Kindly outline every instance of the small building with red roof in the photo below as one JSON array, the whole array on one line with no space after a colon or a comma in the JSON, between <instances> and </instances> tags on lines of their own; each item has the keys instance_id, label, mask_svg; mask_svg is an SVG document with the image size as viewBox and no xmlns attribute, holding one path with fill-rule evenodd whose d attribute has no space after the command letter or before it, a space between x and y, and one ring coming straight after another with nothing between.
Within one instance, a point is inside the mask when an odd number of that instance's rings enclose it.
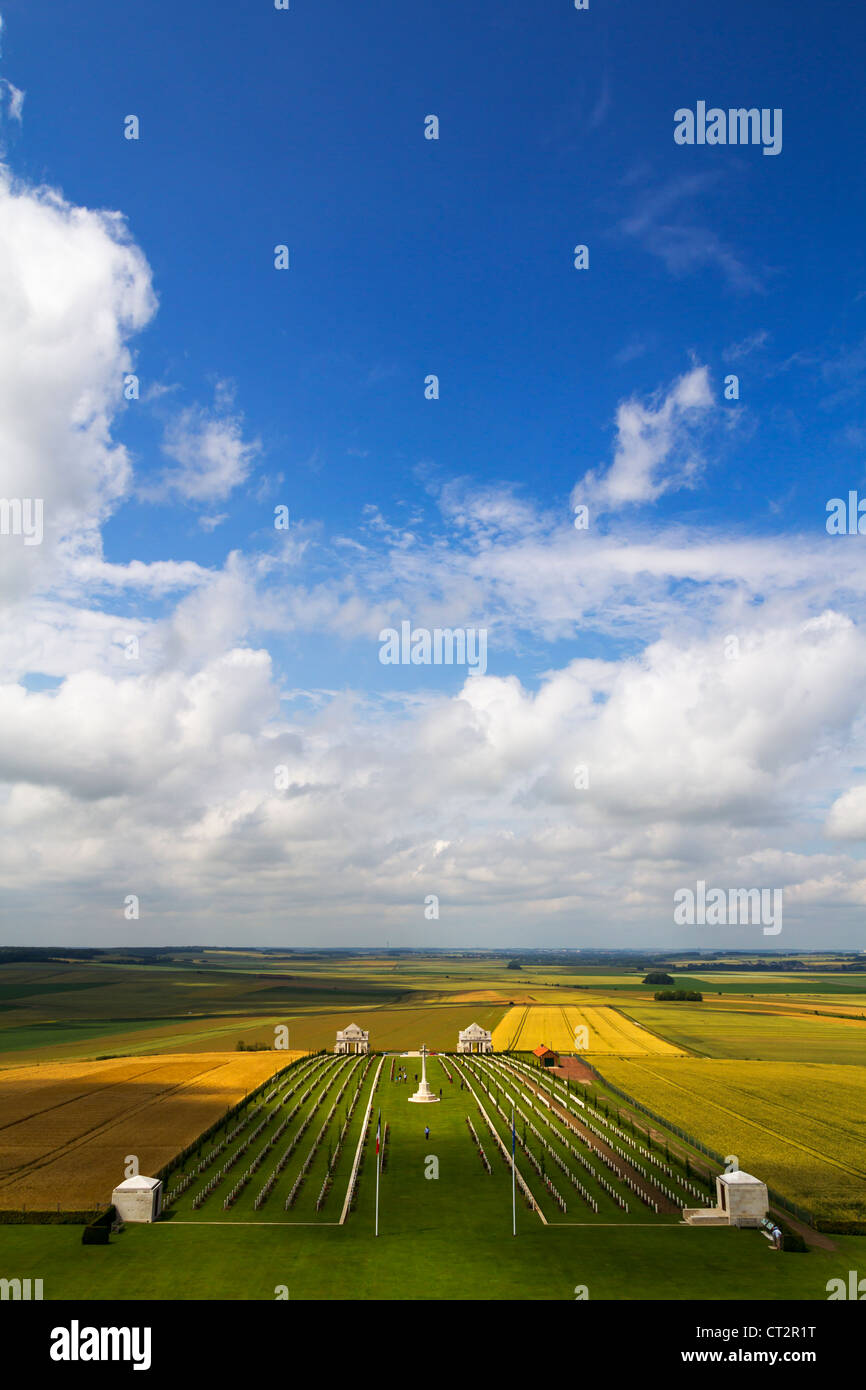
<instances>
[{"instance_id":1,"label":"small building with red roof","mask_svg":"<svg viewBox=\"0 0 866 1390\"><path fill-rule=\"evenodd\" d=\"M546 1067L554 1067L560 1065L560 1059L558 1054L543 1044L539 1045L533 1049L533 1054L538 1060L541 1066Z\"/></svg>"}]
</instances>

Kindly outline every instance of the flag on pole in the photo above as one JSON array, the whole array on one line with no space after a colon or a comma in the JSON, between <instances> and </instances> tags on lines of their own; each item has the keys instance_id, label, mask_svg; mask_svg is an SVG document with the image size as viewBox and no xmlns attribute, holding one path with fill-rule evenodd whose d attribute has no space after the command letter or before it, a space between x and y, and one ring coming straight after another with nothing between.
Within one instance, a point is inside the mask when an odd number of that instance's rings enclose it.
<instances>
[{"instance_id":1,"label":"flag on pole","mask_svg":"<svg viewBox=\"0 0 866 1390\"><path fill-rule=\"evenodd\" d=\"M376 1157L376 1187L375 1210L375 1235L378 1236L379 1213L379 1179L381 1166L380 1151L381 1125L381 1110L379 1109L377 1117L377 1125L375 1151Z\"/></svg>"},{"instance_id":2,"label":"flag on pole","mask_svg":"<svg viewBox=\"0 0 866 1390\"><path fill-rule=\"evenodd\" d=\"M514 1106L512 1103L512 1214L513 1228L512 1232L515 1237L516 1235L516 1135L514 1111Z\"/></svg>"}]
</instances>

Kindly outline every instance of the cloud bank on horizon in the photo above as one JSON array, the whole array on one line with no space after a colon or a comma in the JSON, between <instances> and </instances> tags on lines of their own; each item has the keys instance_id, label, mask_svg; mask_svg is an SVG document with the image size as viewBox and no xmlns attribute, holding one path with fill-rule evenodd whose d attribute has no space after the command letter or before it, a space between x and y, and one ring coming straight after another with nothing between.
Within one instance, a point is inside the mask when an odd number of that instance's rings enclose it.
<instances>
[{"instance_id":1,"label":"cloud bank on horizon","mask_svg":"<svg viewBox=\"0 0 866 1390\"><path fill-rule=\"evenodd\" d=\"M504 454L448 453L442 437L386 445L364 408L342 432L318 397L320 377L355 373L354 346L329 360L286 318L300 345L297 440L275 378L259 392L245 371L258 301L233 291L224 247L221 282L186 291L187 250L153 229L142 204L133 215L87 198L88 156L40 182L28 172L23 94L7 80L9 117L22 129L0 175L0 593L0 873L4 942L198 941L272 944L549 945L860 949L866 889L866 758L864 751L866 537L827 534L824 502L841 491L836 479L790 498L790 458L769 470L774 437L805 459L811 430L830 434L845 463L843 498L862 481L863 306L842 274L820 347L780 340L765 286L783 274L734 241L733 226L701 230L697 199L714 195L719 171L674 184L636 164L626 186L632 212L592 218L608 264L619 248L671 286L693 276L719 302L717 335L698 348L706 304L659 327L656 307L635 305L602 369L611 395L599 400L571 380L572 403L594 426L554 469L537 465L538 436L526 433L521 477ZM701 880L722 887L782 889L785 932L767 941L759 926L675 927L673 894ZM382 633L408 622L413 633L487 633L487 669L380 660ZM252 209L261 301L276 295L272 225ZM403 366L372 344L360 393L399 391ZM207 295L220 297L225 332L188 348L184 330ZM607 77L590 126L602 140L616 114ZM731 371L762 386L763 410L730 393ZM424 394L424 370L407 372L420 409L447 404ZM790 385L804 371L822 387L808 406ZM669 147L672 169L699 153ZM725 177L746 178L733 152Z\"/></svg>"}]
</instances>

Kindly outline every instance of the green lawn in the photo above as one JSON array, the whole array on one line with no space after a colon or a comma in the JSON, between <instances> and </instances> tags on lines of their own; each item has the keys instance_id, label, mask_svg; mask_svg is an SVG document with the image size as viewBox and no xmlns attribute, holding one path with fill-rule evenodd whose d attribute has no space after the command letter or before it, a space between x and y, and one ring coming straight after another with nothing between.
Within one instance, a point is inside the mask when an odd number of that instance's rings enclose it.
<instances>
[{"instance_id":1,"label":"green lawn","mask_svg":"<svg viewBox=\"0 0 866 1390\"><path fill-rule=\"evenodd\" d=\"M511 1237L509 1204L493 1221L475 1221L468 1201L450 1205L445 1195L435 1198L425 1193L415 1212L394 1197L375 1240L369 1210L359 1210L345 1227L184 1225L168 1222L149 1227L130 1227L107 1247L83 1247L78 1227L7 1227L0 1229L0 1264L4 1277L43 1278L45 1299L274 1299L277 1285L287 1285L291 1299L546 1299L571 1301L576 1285L587 1285L590 1299L742 1299L747 1300L826 1299L826 1280L866 1266L866 1237L838 1237L837 1251L777 1255L757 1232L718 1229L701 1231L681 1226L542 1228L537 1218L519 1212L517 1239Z\"/></svg>"}]
</instances>

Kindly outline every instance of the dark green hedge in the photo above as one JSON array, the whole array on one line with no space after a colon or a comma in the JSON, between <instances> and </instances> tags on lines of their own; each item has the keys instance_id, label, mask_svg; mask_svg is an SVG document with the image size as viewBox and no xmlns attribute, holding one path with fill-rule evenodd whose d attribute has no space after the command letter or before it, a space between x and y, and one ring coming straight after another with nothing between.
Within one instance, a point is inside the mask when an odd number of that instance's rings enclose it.
<instances>
[{"instance_id":1,"label":"dark green hedge","mask_svg":"<svg viewBox=\"0 0 866 1390\"><path fill-rule=\"evenodd\" d=\"M89 1245L108 1245L112 1223L116 1217L116 1208L112 1205L104 1212L99 1215L85 1227L82 1236L82 1244Z\"/></svg>"},{"instance_id":2,"label":"dark green hedge","mask_svg":"<svg viewBox=\"0 0 866 1390\"><path fill-rule=\"evenodd\" d=\"M86 1225L92 1221L94 1212L71 1211L57 1212L8 1210L0 1212L0 1225Z\"/></svg>"}]
</instances>

